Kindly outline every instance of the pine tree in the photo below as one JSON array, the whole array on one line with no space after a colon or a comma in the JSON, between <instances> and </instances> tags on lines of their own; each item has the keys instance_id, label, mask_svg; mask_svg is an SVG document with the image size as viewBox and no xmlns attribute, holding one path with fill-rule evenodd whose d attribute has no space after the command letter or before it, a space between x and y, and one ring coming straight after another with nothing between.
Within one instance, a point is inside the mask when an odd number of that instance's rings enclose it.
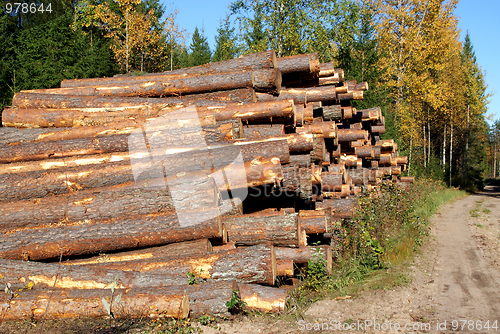
<instances>
[{"instance_id":1,"label":"pine tree","mask_svg":"<svg viewBox=\"0 0 500 334\"><path fill-rule=\"evenodd\" d=\"M216 48L212 57L212 61L219 61L226 60L234 58L237 54L236 40L235 33L235 28L231 26L230 18L227 14L225 19L220 21L219 29L217 30L218 34L215 38L216 44Z\"/></svg>"},{"instance_id":2,"label":"pine tree","mask_svg":"<svg viewBox=\"0 0 500 334\"><path fill-rule=\"evenodd\" d=\"M211 53L209 45L207 39L204 35L204 31L202 29L201 34L197 26L193 34L191 45L189 46L190 51L189 56L189 60L190 66L196 66L205 64L210 62L211 57Z\"/></svg>"}]
</instances>

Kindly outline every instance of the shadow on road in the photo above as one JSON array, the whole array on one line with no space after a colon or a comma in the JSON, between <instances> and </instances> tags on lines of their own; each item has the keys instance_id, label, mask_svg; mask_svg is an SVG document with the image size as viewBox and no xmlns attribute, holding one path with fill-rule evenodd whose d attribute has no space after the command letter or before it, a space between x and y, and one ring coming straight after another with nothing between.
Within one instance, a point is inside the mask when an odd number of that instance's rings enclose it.
<instances>
[{"instance_id":1,"label":"shadow on road","mask_svg":"<svg viewBox=\"0 0 500 334\"><path fill-rule=\"evenodd\" d=\"M485 187L482 191L478 191L475 195L492 197L496 198L500 198L500 179L489 179L486 181L486 185Z\"/></svg>"}]
</instances>

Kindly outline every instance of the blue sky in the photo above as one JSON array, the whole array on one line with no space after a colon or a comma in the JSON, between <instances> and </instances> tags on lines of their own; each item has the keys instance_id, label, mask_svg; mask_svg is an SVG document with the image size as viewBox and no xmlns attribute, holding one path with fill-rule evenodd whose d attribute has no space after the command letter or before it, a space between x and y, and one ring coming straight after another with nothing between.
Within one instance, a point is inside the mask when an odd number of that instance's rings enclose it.
<instances>
[{"instance_id":1,"label":"blue sky","mask_svg":"<svg viewBox=\"0 0 500 334\"><path fill-rule=\"evenodd\" d=\"M463 40L467 31L469 32L478 63L486 74L486 82L488 86L488 92L494 94L490 99L488 114L493 114L493 119L500 120L500 59L500 27L498 23L500 11L500 0L483 0L479 1L469 0L460 0L454 14L459 18L459 26ZM205 35L208 39L212 49L215 43L215 37L219 23L229 11L228 6L234 1L230 0L192 1L188 0L170 2L163 0L167 14L177 7L179 13L177 17L179 26L192 35L195 28L204 28Z\"/></svg>"}]
</instances>

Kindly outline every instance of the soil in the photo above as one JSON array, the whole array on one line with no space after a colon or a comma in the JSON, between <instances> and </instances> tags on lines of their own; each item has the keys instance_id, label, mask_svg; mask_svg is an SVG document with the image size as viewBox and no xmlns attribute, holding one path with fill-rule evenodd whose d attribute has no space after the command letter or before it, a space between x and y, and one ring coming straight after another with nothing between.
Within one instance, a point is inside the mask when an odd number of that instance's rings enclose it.
<instances>
[{"instance_id":1,"label":"soil","mask_svg":"<svg viewBox=\"0 0 500 334\"><path fill-rule=\"evenodd\" d=\"M305 318L301 321L292 323L281 320L243 318L239 321L218 324L219 329L203 327L203 333L209 334L222 333L232 334L255 333L318 333L340 331L355 333L493 333L500 332L500 187L487 186L484 191L464 198L444 206L432 218L431 238L423 247L411 266L408 274L412 283L389 290L377 290L365 291L350 299L324 300L315 303L307 309Z\"/></svg>"}]
</instances>

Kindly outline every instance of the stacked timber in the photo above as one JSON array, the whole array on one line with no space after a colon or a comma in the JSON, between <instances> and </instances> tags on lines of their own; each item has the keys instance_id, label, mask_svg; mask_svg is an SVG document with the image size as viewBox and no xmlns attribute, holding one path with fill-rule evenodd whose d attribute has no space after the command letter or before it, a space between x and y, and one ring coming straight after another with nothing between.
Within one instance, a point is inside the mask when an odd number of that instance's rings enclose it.
<instances>
[{"instance_id":1,"label":"stacked timber","mask_svg":"<svg viewBox=\"0 0 500 334\"><path fill-rule=\"evenodd\" d=\"M3 237L0 241L0 283L7 293L0 302L5 320L90 316L187 318L204 315L227 316L233 311L227 305L236 292L249 309L280 313L285 307L287 288L277 288L276 281L291 283L312 259L323 258L330 274L336 256L340 256L345 238L344 220L352 217L356 209L355 195L376 189L384 179L409 184L413 179L399 176L405 169L407 158L399 156L396 142L379 137L385 132L384 117L379 107L357 111L350 102L361 99L369 84L345 81L343 71L328 64L320 64L316 53L277 59L273 50L230 60L175 71L137 76L64 80L59 88L24 91L15 94L12 105L3 110L0 133L0 228Z\"/></svg>"}]
</instances>

